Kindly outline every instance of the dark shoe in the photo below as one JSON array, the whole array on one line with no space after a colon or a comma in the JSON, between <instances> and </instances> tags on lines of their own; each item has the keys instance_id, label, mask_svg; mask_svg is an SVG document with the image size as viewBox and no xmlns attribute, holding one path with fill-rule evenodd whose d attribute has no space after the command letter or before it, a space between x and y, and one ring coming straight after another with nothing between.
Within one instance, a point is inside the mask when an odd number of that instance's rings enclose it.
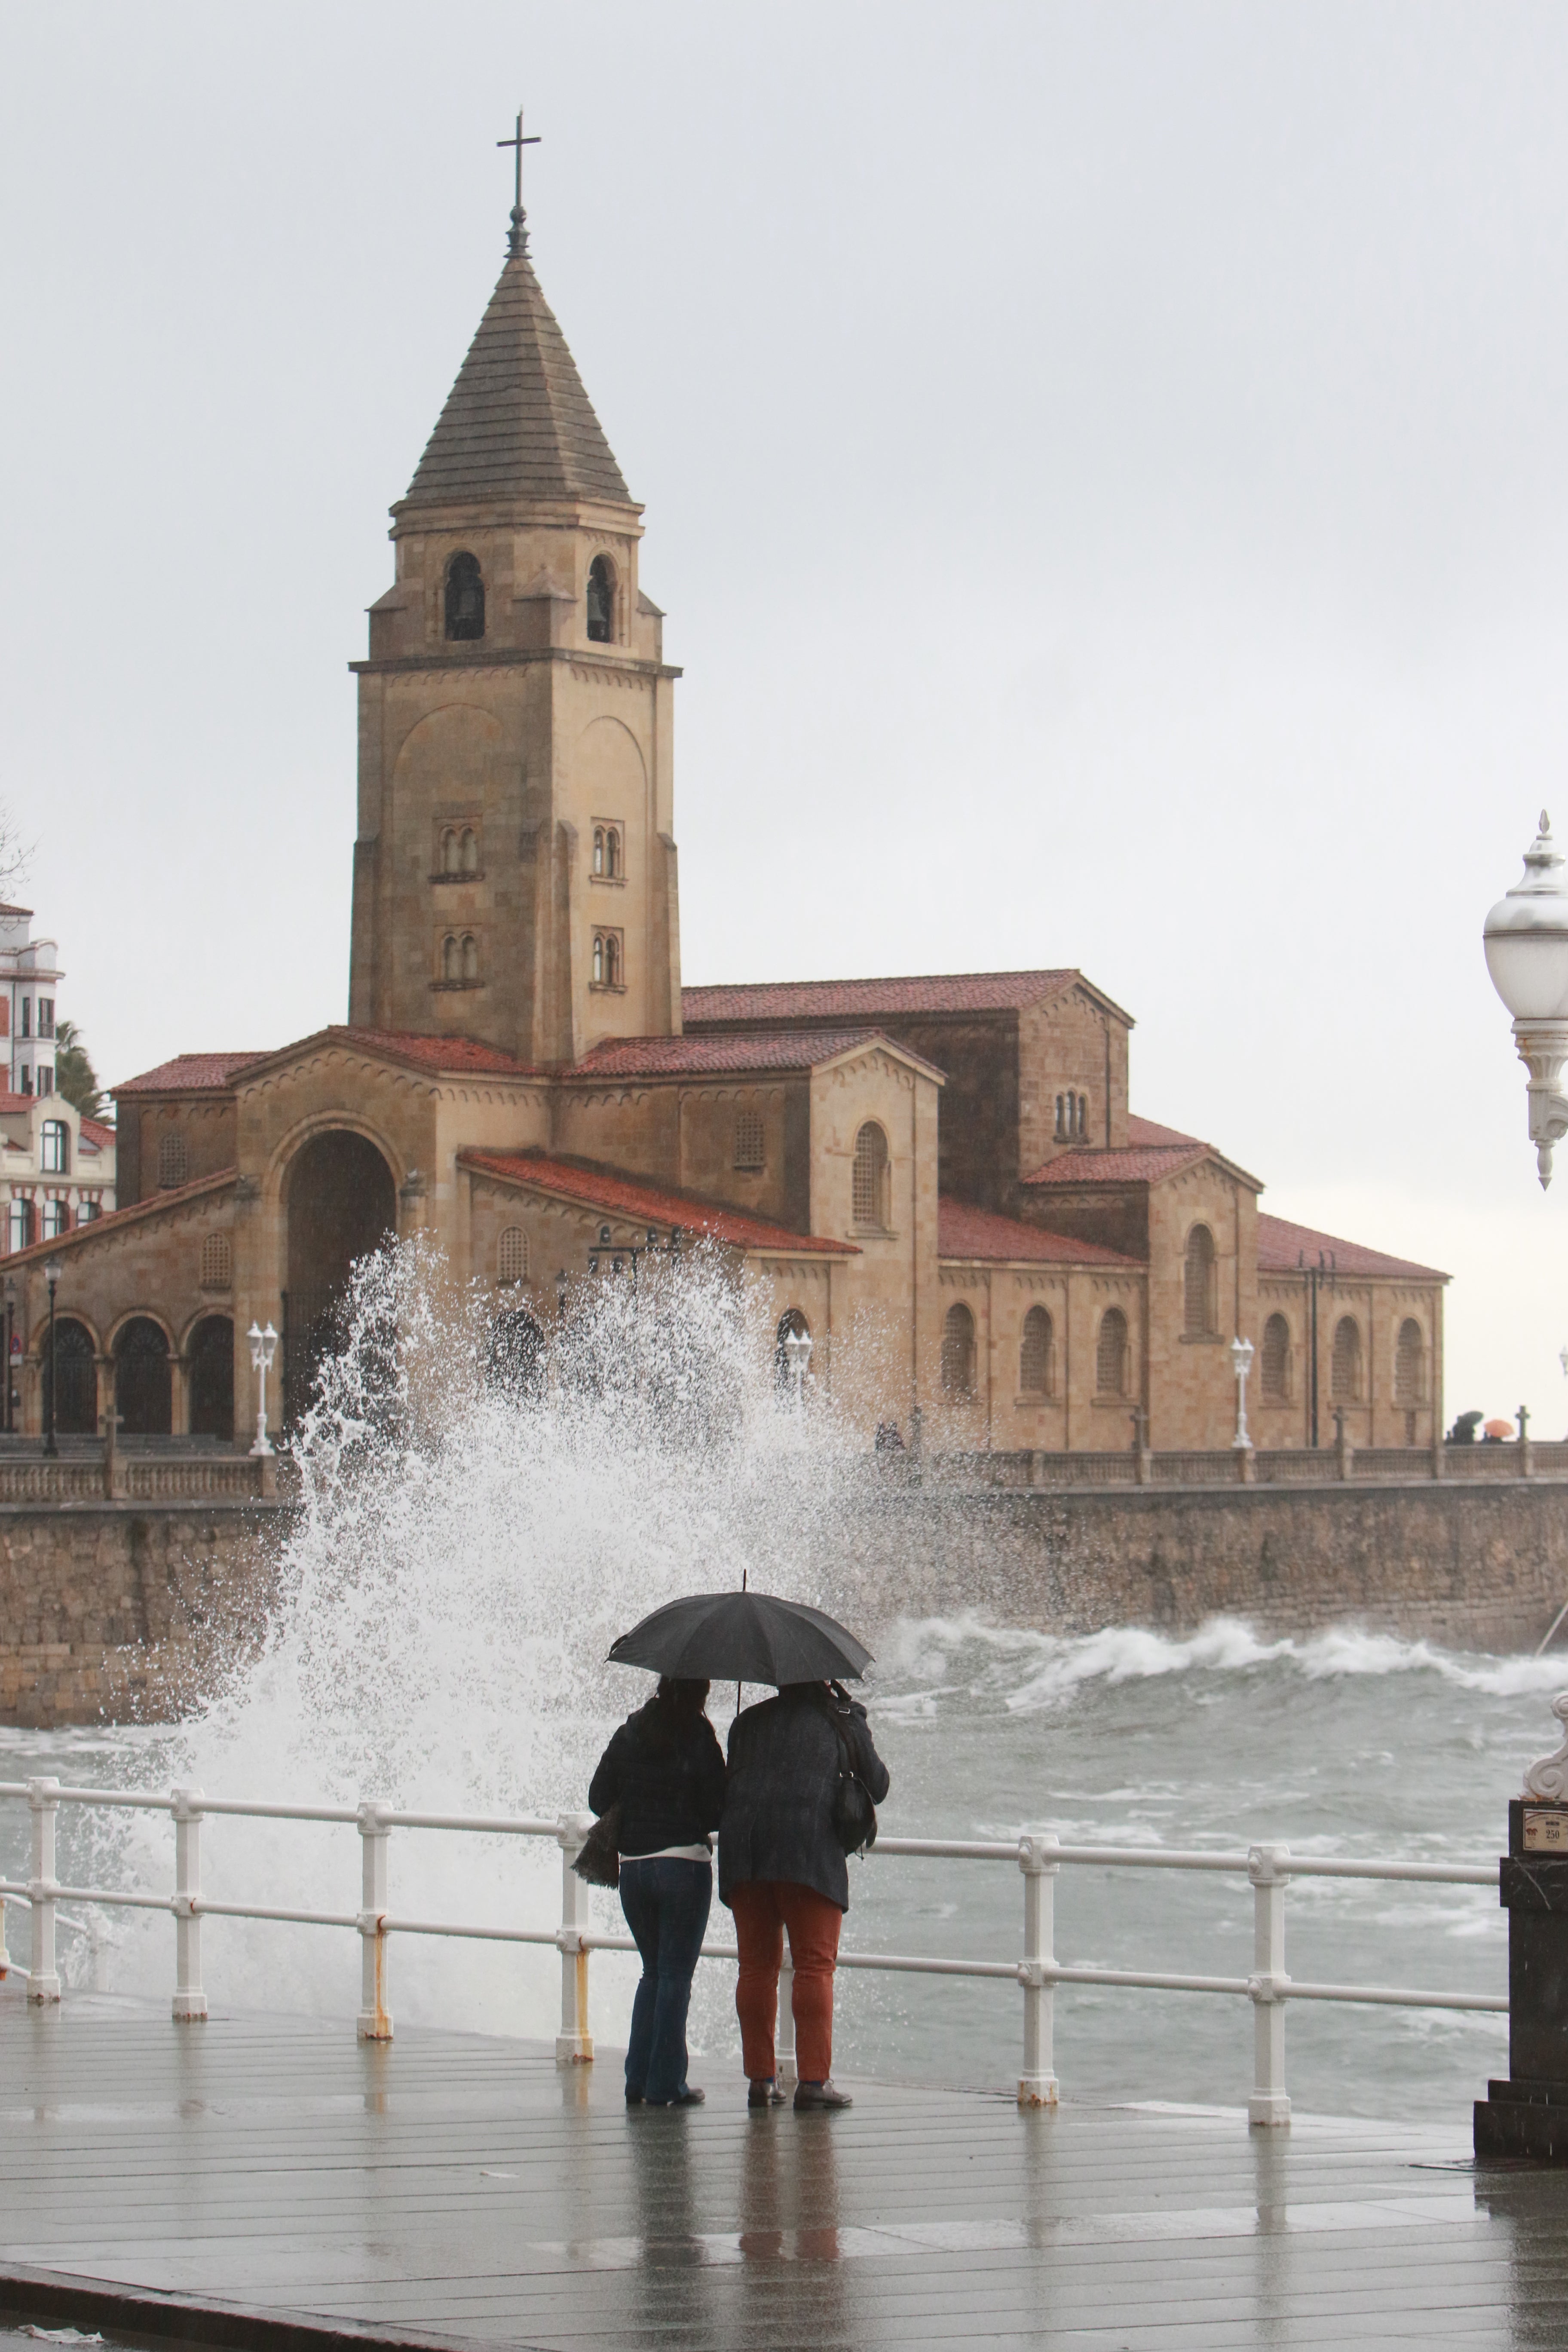
<instances>
[{"instance_id":1,"label":"dark shoe","mask_svg":"<svg viewBox=\"0 0 1568 2352\"><path fill-rule=\"evenodd\" d=\"M796 2087L794 2098L795 2112L845 2109L852 2105L852 2097L838 2090L830 2079L821 2083L800 2082Z\"/></svg>"},{"instance_id":2,"label":"dark shoe","mask_svg":"<svg viewBox=\"0 0 1568 2352\"><path fill-rule=\"evenodd\" d=\"M781 2106L786 2104L786 2095L778 2088L775 2077L750 2081L748 2088L748 2109L763 2109Z\"/></svg>"},{"instance_id":3,"label":"dark shoe","mask_svg":"<svg viewBox=\"0 0 1568 2352\"><path fill-rule=\"evenodd\" d=\"M627 2107L644 2104L644 2094L628 2088L625 2095L626 2104Z\"/></svg>"},{"instance_id":4,"label":"dark shoe","mask_svg":"<svg viewBox=\"0 0 1568 2352\"><path fill-rule=\"evenodd\" d=\"M645 2100L644 2104L652 2106L681 2107L699 2105L705 2103L705 2092L700 2088L688 2085L668 2101Z\"/></svg>"}]
</instances>

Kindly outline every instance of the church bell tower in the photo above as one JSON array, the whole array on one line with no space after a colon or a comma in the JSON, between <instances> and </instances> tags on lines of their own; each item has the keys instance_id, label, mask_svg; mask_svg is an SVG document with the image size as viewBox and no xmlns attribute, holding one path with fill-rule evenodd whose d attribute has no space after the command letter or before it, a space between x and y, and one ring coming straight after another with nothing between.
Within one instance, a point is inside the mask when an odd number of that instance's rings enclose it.
<instances>
[{"instance_id":1,"label":"church bell tower","mask_svg":"<svg viewBox=\"0 0 1568 2352\"><path fill-rule=\"evenodd\" d=\"M352 665L359 678L358 823L354 856L350 1022L361 1027L480 1039L538 1066L568 1066L604 1037L678 1034L680 1023L677 856L673 834L672 670L662 661L662 615L637 585L642 509L631 498L529 258L519 187L504 268L405 496L392 508L395 583L371 609L369 658Z\"/></svg>"}]
</instances>

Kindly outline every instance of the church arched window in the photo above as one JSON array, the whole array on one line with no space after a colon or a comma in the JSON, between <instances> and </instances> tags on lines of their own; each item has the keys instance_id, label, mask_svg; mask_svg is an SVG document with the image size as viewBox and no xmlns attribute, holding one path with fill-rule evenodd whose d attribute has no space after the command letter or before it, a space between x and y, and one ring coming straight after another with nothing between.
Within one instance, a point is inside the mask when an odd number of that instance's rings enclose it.
<instances>
[{"instance_id":1,"label":"church arched window","mask_svg":"<svg viewBox=\"0 0 1568 2352\"><path fill-rule=\"evenodd\" d=\"M605 982L605 941L603 934L596 934L594 940L592 963L593 982L596 985L603 985Z\"/></svg>"},{"instance_id":2,"label":"church arched window","mask_svg":"<svg viewBox=\"0 0 1568 2352\"><path fill-rule=\"evenodd\" d=\"M1217 1328L1217 1309L1215 1243L1208 1228L1202 1223L1194 1226L1187 1238L1184 1258L1184 1335L1190 1339L1212 1336Z\"/></svg>"},{"instance_id":3,"label":"church arched window","mask_svg":"<svg viewBox=\"0 0 1568 2352\"><path fill-rule=\"evenodd\" d=\"M618 828L612 826L606 829L605 853L607 876L611 878L618 878L621 870L620 849L620 839Z\"/></svg>"},{"instance_id":4,"label":"church arched window","mask_svg":"<svg viewBox=\"0 0 1568 2352\"><path fill-rule=\"evenodd\" d=\"M950 1307L944 1318L941 1357L941 1381L943 1391L952 1397L968 1397L973 1392L975 1357L975 1328L973 1317L968 1306L959 1301Z\"/></svg>"},{"instance_id":5,"label":"church arched window","mask_svg":"<svg viewBox=\"0 0 1568 2352\"><path fill-rule=\"evenodd\" d=\"M461 976L465 982L476 982L479 977L479 952L477 941L473 934L464 934L461 943Z\"/></svg>"},{"instance_id":6,"label":"church arched window","mask_svg":"<svg viewBox=\"0 0 1568 2352\"><path fill-rule=\"evenodd\" d=\"M1102 1317L1098 1336L1096 1356L1096 1393L1106 1396L1121 1396L1127 1393L1128 1349L1128 1328L1126 1317L1121 1308L1110 1307Z\"/></svg>"},{"instance_id":7,"label":"church arched window","mask_svg":"<svg viewBox=\"0 0 1568 2352\"><path fill-rule=\"evenodd\" d=\"M528 1237L523 1229L512 1225L503 1230L500 1237L498 1255L498 1278L506 1285L526 1280L528 1274Z\"/></svg>"},{"instance_id":8,"label":"church arched window","mask_svg":"<svg viewBox=\"0 0 1568 2352\"><path fill-rule=\"evenodd\" d=\"M1265 1401L1282 1402L1289 1401L1291 1389L1292 1349L1289 1324L1284 1314L1275 1313L1268 1318L1264 1328L1261 1364L1261 1389Z\"/></svg>"},{"instance_id":9,"label":"church arched window","mask_svg":"<svg viewBox=\"0 0 1568 2352\"><path fill-rule=\"evenodd\" d=\"M480 640L485 635L485 591L479 560L470 552L463 551L454 554L447 562L445 583L445 635L449 641Z\"/></svg>"},{"instance_id":10,"label":"church arched window","mask_svg":"<svg viewBox=\"0 0 1568 2352\"><path fill-rule=\"evenodd\" d=\"M595 828L593 852L593 873L597 877L604 877L606 872L606 829L601 826Z\"/></svg>"},{"instance_id":11,"label":"church arched window","mask_svg":"<svg viewBox=\"0 0 1568 2352\"><path fill-rule=\"evenodd\" d=\"M587 635L591 642L609 644L614 641L614 616L616 581L615 570L608 557L602 553L595 557L589 568L586 600Z\"/></svg>"},{"instance_id":12,"label":"church arched window","mask_svg":"<svg viewBox=\"0 0 1568 2352\"><path fill-rule=\"evenodd\" d=\"M460 870L460 843L457 827L448 826L442 832L440 870L446 875L457 875Z\"/></svg>"},{"instance_id":13,"label":"church arched window","mask_svg":"<svg viewBox=\"0 0 1568 2352\"><path fill-rule=\"evenodd\" d=\"M1362 1347L1359 1325L1352 1317L1342 1317L1335 1328L1331 1363L1331 1398L1336 1404L1358 1402L1362 1391Z\"/></svg>"},{"instance_id":14,"label":"church arched window","mask_svg":"<svg viewBox=\"0 0 1568 2352\"><path fill-rule=\"evenodd\" d=\"M1415 1407L1424 1402L1425 1345L1422 1326L1414 1318L1406 1318L1401 1323L1396 1346L1394 1390L1395 1403L1403 1407Z\"/></svg>"},{"instance_id":15,"label":"church arched window","mask_svg":"<svg viewBox=\"0 0 1568 2352\"><path fill-rule=\"evenodd\" d=\"M441 958L441 976L444 982L452 982L460 979L461 944L455 934L447 934L442 942Z\"/></svg>"},{"instance_id":16,"label":"church arched window","mask_svg":"<svg viewBox=\"0 0 1568 2352\"><path fill-rule=\"evenodd\" d=\"M460 842L459 869L464 875L470 876L477 875L479 868L479 851L478 837L473 828L465 826L461 832Z\"/></svg>"},{"instance_id":17,"label":"church arched window","mask_svg":"<svg viewBox=\"0 0 1568 2352\"><path fill-rule=\"evenodd\" d=\"M1054 1332L1052 1317L1045 1307L1035 1305L1025 1317L1020 1350L1019 1387L1021 1395L1050 1396L1054 1387Z\"/></svg>"}]
</instances>

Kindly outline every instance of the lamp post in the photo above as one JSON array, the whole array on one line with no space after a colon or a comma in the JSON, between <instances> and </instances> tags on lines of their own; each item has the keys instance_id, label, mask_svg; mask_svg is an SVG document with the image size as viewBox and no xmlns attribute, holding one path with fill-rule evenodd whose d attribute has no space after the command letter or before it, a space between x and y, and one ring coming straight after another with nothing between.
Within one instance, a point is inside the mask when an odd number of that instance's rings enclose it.
<instances>
[{"instance_id":1,"label":"lamp post","mask_svg":"<svg viewBox=\"0 0 1568 2352\"><path fill-rule=\"evenodd\" d=\"M247 1336L250 1343L251 1362L259 1381L256 1438L249 1451L252 1456L271 1456L274 1451L267 1434L267 1377L273 1362L278 1340L278 1334L269 1320L264 1330L253 1320Z\"/></svg>"},{"instance_id":2,"label":"lamp post","mask_svg":"<svg viewBox=\"0 0 1568 2352\"><path fill-rule=\"evenodd\" d=\"M792 1394L793 1406L797 1413L804 1413L804 1386L814 1345L811 1335L806 1330L795 1329L785 1334L782 1342Z\"/></svg>"},{"instance_id":3,"label":"lamp post","mask_svg":"<svg viewBox=\"0 0 1568 2352\"><path fill-rule=\"evenodd\" d=\"M1525 854L1523 877L1489 912L1483 929L1484 951L1492 982L1512 1017L1516 1048L1528 1071L1529 1134L1537 1150L1538 1172L1543 1190L1551 1181L1553 1147L1568 1133L1568 1100L1557 1088L1568 1049L1568 893L1563 876L1563 858L1552 843L1548 814L1542 811L1538 835Z\"/></svg>"},{"instance_id":4,"label":"lamp post","mask_svg":"<svg viewBox=\"0 0 1568 2352\"><path fill-rule=\"evenodd\" d=\"M1246 1402L1247 1383L1255 1351L1254 1343L1238 1336L1231 1342L1230 1354L1237 1387L1237 1430L1232 1448L1240 1450L1250 1449L1252 1443L1247 1423Z\"/></svg>"},{"instance_id":5,"label":"lamp post","mask_svg":"<svg viewBox=\"0 0 1568 2352\"><path fill-rule=\"evenodd\" d=\"M52 1256L46 1261L44 1269L48 1296L48 1363L49 1367L48 1402L44 1446L44 1454L48 1457L58 1456L57 1415L56 1296L63 1268L58 1257Z\"/></svg>"}]
</instances>

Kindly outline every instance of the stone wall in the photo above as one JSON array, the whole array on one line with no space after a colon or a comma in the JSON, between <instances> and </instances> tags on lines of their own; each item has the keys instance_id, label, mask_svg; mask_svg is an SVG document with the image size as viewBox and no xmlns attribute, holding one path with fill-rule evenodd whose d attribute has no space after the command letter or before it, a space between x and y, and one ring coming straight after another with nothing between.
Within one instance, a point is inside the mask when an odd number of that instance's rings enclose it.
<instances>
[{"instance_id":1,"label":"stone wall","mask_svg":"<svg viewBox=\"0 0 1568 2352\"><path fill-rule=\"evenodd\" d=\"M839 1605L871 1633L895 1613L949 1613L963 1608L1071 1636L1123 1622L1187 1633L1217 1612L1245 1616L1264 1633L1306 1634L1343 1621L1463 1648L1532 1649L1568 1597L1568 1481L1516 1480L1463 1488L1447 1486L1056 1493L879 1484L851 1507ZM264 1628L287 1506L205 1504L153 1508L122 1505L0 1507L0 1723L23 1727L172 1718L197 1701Z\"/></svg>"},{"instance_id":2,"label":"stone wall","mask_svg":"<svg viewBox=\"0 0 1568 2352\"><path fill-rule=\"evenodd\" d=\"M257 1642L265 1622L283 1512L279 1505L207 1503L152 1508L127 1505L0 1507L0 1724L26 1727L174 1718L197 1701L224 1667Z\"/></svg>"},{"instance_id":3,"label":"stone wall","mask_svg":"<svg viewBox=\"0 0 1568 2352\"><path fill-rule=\"evenodd\" d=\"M1127 1622L1186 1633L1218 1612L1244 1616L1263 1631L1302 1635L1342 1621L1452 1645L1513 1651L1536 1646L1568 1597L1568 1482L1520 1480L1460 1487L1442 1485L1068 1493L944 1491L939 1485L888 1496L863 1516L858 1549L873 1608L941 1613L970 1606L1005 1621L1074 1634Z\"/></svg>"}]
</instances>

